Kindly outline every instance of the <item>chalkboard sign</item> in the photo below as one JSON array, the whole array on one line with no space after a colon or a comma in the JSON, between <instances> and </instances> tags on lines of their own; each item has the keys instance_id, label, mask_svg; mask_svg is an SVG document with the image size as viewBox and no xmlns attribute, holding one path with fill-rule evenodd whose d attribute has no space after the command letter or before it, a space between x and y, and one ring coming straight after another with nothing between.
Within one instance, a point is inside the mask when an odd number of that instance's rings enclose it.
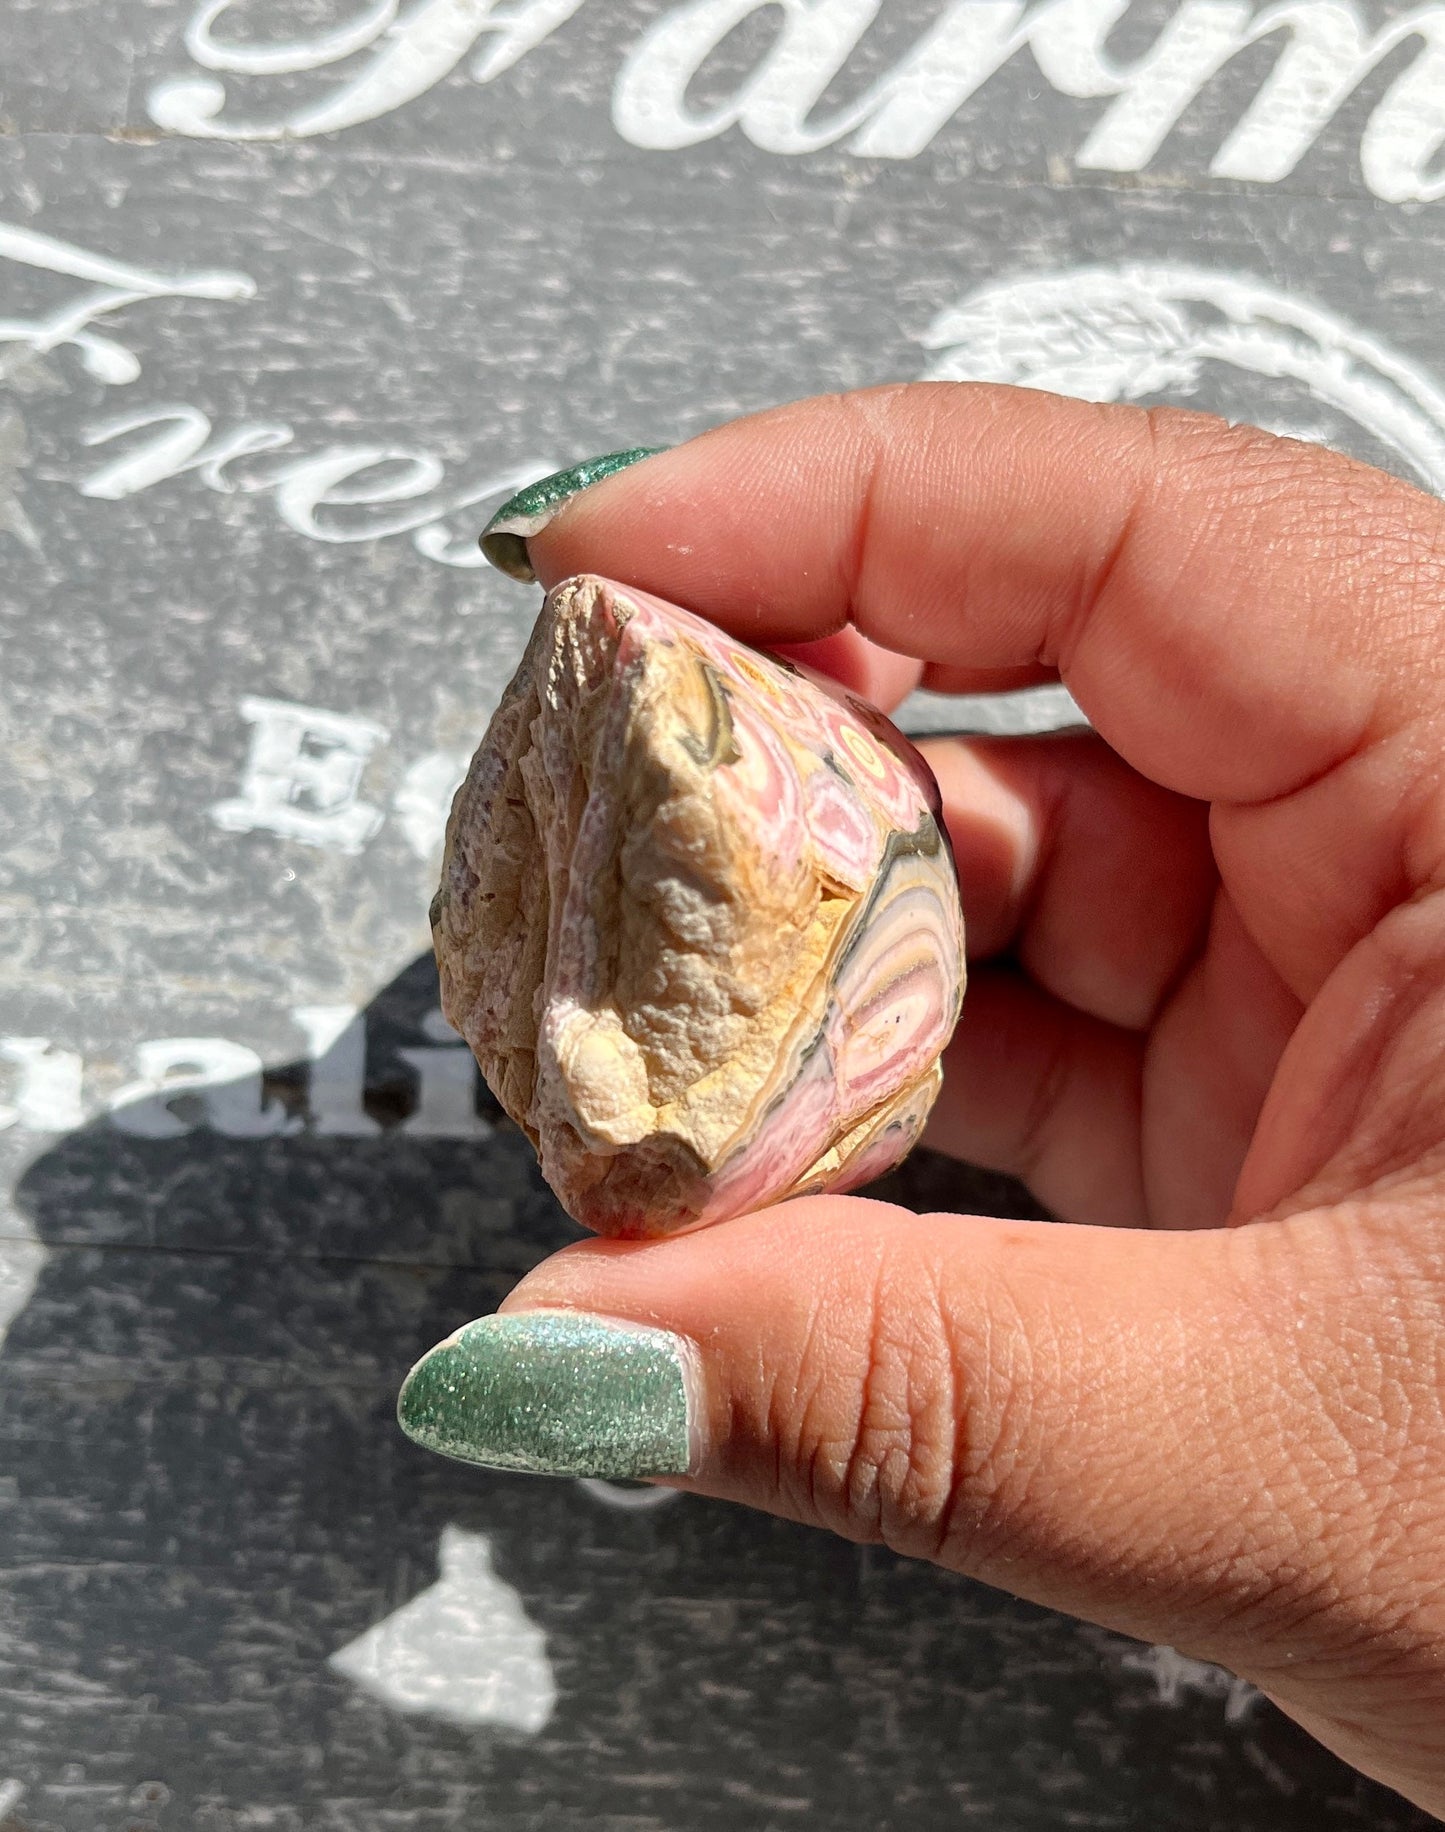
<instances>
[{"instance_id":1,"label":"chalkboard sign","mask_svg":"<svg viewBox=\"0 0 1445 1832\"><path fill-rule=\"evenodd\" d=\"M921 376L1019 381L1089 397L1192 404L1327 442L1445 490L1445 3L1197 0L0 0L0 565L3 569L0 1137L9 1194L1 1246L0 1829L13 1832L701 1832L707 1829L1423 1828L1425 1818L1336 1763L1230 1674L1060 1618L920 1564L716 1504L604 1485L489 1475L423 1455L396 1432L393 1395L409 1362L574 1233L440 1015L424 925L448 799L523 644L537 596L481 568L475 530L516 484L591 452L675 441L736 412L826 389ZM1031 1214L1017 1187L921 1156L890 1182L905 1202ZM1030 730L1077 716L1061 694L909 708L907 722Z\"/></svg>"}]
</instances>

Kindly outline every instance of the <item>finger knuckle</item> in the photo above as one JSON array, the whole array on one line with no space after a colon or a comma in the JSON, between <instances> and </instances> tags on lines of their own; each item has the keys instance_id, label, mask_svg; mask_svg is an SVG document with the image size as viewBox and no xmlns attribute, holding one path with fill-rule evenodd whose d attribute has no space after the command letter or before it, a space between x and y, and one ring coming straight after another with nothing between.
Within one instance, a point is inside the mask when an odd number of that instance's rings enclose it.
<instances>
[{"instance_id":1,"label":"finger knuckle","mask_svg":"<svg viewBox=\"0 0 1445 1832\"><path fill-rule=\"evenodd\" d=\"M935 1554L937 1528L953 1478L954 1373L941 1323L936 1286L911 1279L904 1295L886 1262L874 1287L854 1439L844 1467L843 1498L852 1516L866 1522L879 1539L896 1548Z\"/></svg>"},{"instance_id":2,"label":"finger knuckle","mask_svg":"<svg viewBox=\"0 0 1445 1832\"><path fill-rule=\"evenodd\" d=\"M906 1248L878 1256L863 1302L852 1303L850 1400L845 1408L821 1398L823 1382L811 1383L800 1436L799 1461L808 1513L856 1538L885 1544L899 1553L959 1564L980 1537L999 1540L1025 1474L1026 1449L1031 1437L1031 1347L1025 1334L992 1308L962 1304L956 1275ZM837 1341L825 1327L814 1338L814 1350L837 1359Z\"/></svg>"}]
</instances>

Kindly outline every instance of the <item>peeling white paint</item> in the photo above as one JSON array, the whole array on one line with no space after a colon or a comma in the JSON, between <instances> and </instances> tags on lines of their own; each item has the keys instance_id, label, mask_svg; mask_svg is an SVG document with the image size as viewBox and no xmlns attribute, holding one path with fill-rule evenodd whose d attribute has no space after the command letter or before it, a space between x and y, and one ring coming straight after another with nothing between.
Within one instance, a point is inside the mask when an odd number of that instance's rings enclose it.
<instances>
[{"instance_id":1,"label":"peeling white paint","mask_svg":"<svg viewBox=\"0 0 1445 1832\"><path fill-rule=\"evenodd\" d=\"M436 1583L331 1656L328 1665L390 1710L465 1726L498 1725L534 1735L546 1726L556 1705L557 1687L542 1632L529 1618L518 1593L494 1573L487 1537L449 1525L442 1534L439 1550L440 1575Z\"/></svg>"},{"instance_id":2,"label":"peeling white paint","mask_svg":"<svg viewBox=\"0 0 1445 1832\"><path fill-rule=\"evenodd\" d=\"M1217 1666L1188 1657L1165 1645L1156 1645L1141 1651L1124 1653L1122 1664L1127 1669L1144 1673L1152 1679L1158 1701L1166 1706L1180 1707L1190 1695L1225 1699L1225 1721L1232 1723L1243 1721L1262 1697L1257 1690L1246 1681Z\"/></svg>"},{"instance_id":3,"label":"peeling white paint","mask_svg":"<svg viewBox=\"0 0 1445 1832\"><path fill-rule=\"evenodd\" d=\"M0 1036L0 1060L16 1066L19 1084L12 1102L0 1102L0 1132L15 1126L30 1132L62 1134L84 1123L81 1091L83 1064L79 1053L59 1048L49 1038L24 1036Z\"/></svg>"}]
</instances>

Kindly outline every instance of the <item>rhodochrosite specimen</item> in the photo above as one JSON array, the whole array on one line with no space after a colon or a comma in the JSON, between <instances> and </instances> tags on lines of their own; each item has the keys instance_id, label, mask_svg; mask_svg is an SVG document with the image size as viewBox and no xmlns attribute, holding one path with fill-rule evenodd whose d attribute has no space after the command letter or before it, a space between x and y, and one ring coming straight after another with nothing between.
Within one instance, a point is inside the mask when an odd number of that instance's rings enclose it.
<instances>
[{"instance_id":1,"label":"rhodochrosite specimen","mask_svg":"<svg viewBox=\"0 0 1445 1832\"><path fill-rule=\"evenodd\" d=\"M809 1191L850 1188L892 1167L916 1140L941 1080L938 1059L957 1018L964 976L962 920L952 859L941 829L936 786L921 757L880 714L647 594L583 575L555 588L452 808L441 888L432 910L445 1013L471 1044L496 1097L536 1144L544 1175L573 1217L606 1234L658 1234Z\"/></svg>"}]
</instances>

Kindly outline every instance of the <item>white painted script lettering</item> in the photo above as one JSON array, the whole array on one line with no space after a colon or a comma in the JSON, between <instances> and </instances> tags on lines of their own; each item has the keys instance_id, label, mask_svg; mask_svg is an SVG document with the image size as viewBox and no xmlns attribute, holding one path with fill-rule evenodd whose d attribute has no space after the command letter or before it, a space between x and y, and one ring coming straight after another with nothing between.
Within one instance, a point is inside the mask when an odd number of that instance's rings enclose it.
<instances>
[{"instance_id":1,"label":"white painted script lettering","mask_svg":"<svg viewBox=\"0 0 1445 1832\"><path fill-rule=\"evenodd\" d=\"M257 287L247 274L212 269L170 276L118 261L26 227L0 221L0 258L90 283L87 290L39 318L0 317L0 343L18 346L9 356L0 356L0 380L23 362L67 344L78 350L85 372L106 385L123 385L136 379L141 367L133 352L115 338L91 329L96 320L133 303L166 298L235 301L253 298Z\"/></svg>"},{"instance_id":2,"label":"white painted script lettering","mask_svg":"<svg viewBox=\"0 0 1445 1832\"><path fill-rule=\"evenodd\" d=\"M1359 144L1362 174L1369 189L1388 202L1425 202L1445 196L1445 176L1432 169L1445 138L1445 3L1433 0L1372 30L1356 0L1281 0L1258 11L1252 0L1182 0L1145 53L1125 64L1107 54L1106 42L1130 0L951 0L894 67L851 103L816 121L813 112L879 15L885 0L687 0L661 16L625 54L614 90L614 125L630 144L654 150L679 150L737 128L756 145L776 154L798 155L843 142L860 157L915 158L1006 62L1026 48L1054 91L1073 98L1111 98L1076 155L1084 170L1142 171L1201 92L1242 50L1278 34L1282 41L1274 67L1218 149L1210 169L1218 177L1276 184L1292 172L1360 84L1396 48L1416 40L1420 49L1373 107ZM185 47L204 74L168 78L151 88L150 118L171 132L237 140L300 138L346 129L404 107L451 73L474 48L468 72L488 84L549 38L579 9L580 0L425 0L400 17L396 0L379 0L339 25L308 37L258 44L218 35L216 27L239 0L204 0L184 34ZM233 119L219 73L254 78L332 67L362 53L369 58L351 79L277 120ZM728 34L764 8L778 15L778 32L754 69L727 100L703 110L688 103L689 85Z\"/></svg>"},{"instance_id":3,"label":"white painted script lettering","mask_svg":"<svg viewBox=\"0 0 1445 1832\"><path fill-rule=\"evenodd\" d=\"M185 403L158 407L112 418L93 427L84 436L84 444L92 447L146 428L160 428L153 440L105 466L81 481L78 487L82 495L101 500L118 500L189 471L197 471L209 488L228 493L234 486L223 472L226 464L238 458L288 445L294 435L288 426L248 425L213 441L210 420L201 410Z\"/></svg>"},{"instance_id":4,"label":"white painted script lettering","mask_svg":"<svg viewBox=\"0 0 1445 1832\"><path fill-rule=\"evenodd\" d=\"M277 44L252 44L218 41L212 29L219 18L230 11L236 0L207 0L186 28L184 43L195 62L210 70L257 75L296 73L334 64L372 45L396 19L399 0L381 0L358 16L307 41L290 40Z\"/></svg>"},{"instance_id":5,"label":"white painted script lettering","mask_svg":"<svg viewBox=\"0 0 1445 1832\"><path fill-rule=\"evenodd\" d=\"M1428 177L1426 169L1445 141L1445 8L1428 5L1391 22L1371 37L1355 7L1340 0L1286 0L1265 10L1249 30L1250 41L1287 29L1291 36L1262 90L1211 164L1214 175L1274 182L1288 176L1354 90L1388 53L1411 38L1421 38L1425 47L1380 100L1362 134L1360 154L1363 177L1374 194L1389 202L1426 201L1445 196L1445 176Z\"/></svg>"},{"instance_id":6,"label":"white painted script lettering","mask_svg":"<svg viewBox=\"0 0 1445 1832\"><path fill-rule=\"evenodd\" d=\"M1079 0L1053 0L1026 20L1024 0L954 0L899 64L855 102L826 120L811 123L810 114L830 83L839 75L879 10L879 0L695 0L659 21L629 55L614 91L614 126L627 141L658 150L688 147L737 125L753 143L770 152L802 155L852 136L850 150L860 155L904 159L919 155L970 96L1016 52L1045 33L1046 23L1057 18L1076 43L1072 65L1080 65ZM759 65L728 102L702 114L687 107L686 94L708 57L728 33L766 5L783 11L783 29ZM1125 0L1085 0L1097 42L1124 9ZM1071 68L1067 54L1053 60L1060 73ZM1095 76L1087 94L1108 93Z\"/></svg>"},{"instance_id":7,"label":"white painted script lettering","mask_svg":"<svg viewBox=\"0 0 1445 1832\"><path fill-rule=\"evenodd\" d=\"M279 517L293 532L327 544L347 544L411 533L413 547L426 558L452 567L469 568L483 564L472 529L457 535L446 524L447 518L510 492L558 467L546 456L525 457L473 484L442 490L446 468L433 454L408 448L335 444L313 454L287 459L271 471L231 471L228 466L293 445L294 429L284 424L252 422L215 434L209 417L194 405L177 402L103 420L86 431L83 443L92 447L140 433L152 435L77 482L81 494L93 499L120 500L192 471L206 487L219 493L271 494ZM397 514L336 518L334 510L385 505L403 501L417 505Z\"/></svg>"},{"instance_id":8,"label":"white painted script lettering","mask_svg":"<svg viewBox=\"0 0 1445 1832\"><path fill-rule=\"evenodd\" d=\"M861 116L858 106L830 122L809 128L806 119L878 13L881 0L694 0L661 19L642 39L624 65L614 92L613 117L618 133L635 145L660 150L686 147L716 136L737 123L754 143L770 151L795 154L814 150L839 140ZM765 6L782 13L782 30L759 66L730 100L703 114L689 109L685 93L707 58L731 31Z\"/></svg>"},{"instance_id":9,"label":"white painted script lettering","mask_svg":"<svg viewBox=\"0 0 1445 1832\"><path fill-rule=\"evenodd\" d=\"M383 504L423 497L441 482L445 469L435 456L384 446L332 447L288 466L272 476L277 507L283 521L297 532L327 544L357 539L355 531L318 518L318 511L329 506ZM417 514L414 510L399 517L382 518L363 529L364 538L377 538L414 529L420 522L432 519L433 509ZM348 482L378 471L391 473L372 477L369 482Z\"/></svg>"},{"instance_id":10,"label":"white painted script lettering","mask_svg":"<svg viewBox=\"0 0 1445 1832\"><path fill-rule=\"evenodd\" d=\"M187 50L206 69L245 75L295 73L328 66L374 46L374 56L353 78L317 101L273 122L223 118L228 92L215 76L167 79L152 86L147 103L149 117L161 128L195 137L256 141L304 138L345 129L402 108L449 75L482 37L489 39L469 69L474 81L488 82L505 71L570 18L583 0L515 0L508 6L493 0L426 0L399 19L395 0L385 0L349 23L312 38L261 47L217 41L211 29L233 0L206 0L186 33Z\"/></svg>"},{"instance_id":11,"label":"white painted script lettering","mask_svg":"<svg viewBox=\"0 0 1445 1832\"><path fill-rule=\"evenodd\" d=\"M1125 73L1103 55L1103 36L1115 21L1097 21L1094 33L1073 30L1073 21L1060 22L1057 33L1040 34L1033 43L1034 55L1047 77L1063 93L1082 98L1117 95L1075 157L1081 168L1136 172L1147 166L1181 116L1205 86L1247 42L1253 7L1249 0L1187 0L1164 26L1153 46Z\"/></svg>"},{"instance_id":12,"label":"white painted script lettering","mask_svg":"<svg viewBox=\"0 0 1445 1832\"><path fill-rule=\"evenodd\" d=\"M863 156L906 159L920 155L968 99L1030 40L1042 35L1048 22L1062 13L1067 24L1072 8L1049 4L1025 20L1025 6L1017 0L955 0L921 41L875 89L859 112L867 119L850 143L850 151Z\"/></svg>"},{"instance_id":13,"label":"white painted script lettering","mask_svg":"<svg viewBox=\"0 0 1445 1832\"><path fill-rule=\"evenodd\" d=\"M78 492L93 500L120 501L190 472L216 493L270 493L282 522L298 534L331 545L409 534L418 553L438 563L465 569L483 565L471 525L457 533L447 520L558 468L547 456L526 456L474 482L444 488L445 466L432 453L390 446L333 444L313 453L286 459L268 472L235 466L294 445L296 431L286 423L249 422L218 432L202 408L182 401L141 408L95 423L81 435L87 447L127 441L122 452L77 481ZM136 354L114 336L93 329L96 320L127 305L170 297L232 302L254 298L257 286L248 275L215 269L167 275L121 262L30 228L0 221L0 258L91 283L87 290L43 317L0 317L0 380L63 345L75 347L88 374L108 385L128 385L141 373ZM347 510L373 510L400 503L411 506L389 514L346 514ZM213 4L204 13L205 30L225 7Z\"/></svg>"},{"instance_id":14,"label":"white painted script lettering","mask_svg":"<svg viewBox=\"0 0 1445 1832\"><path fill-rule=\"evenodd\" d=\"M1363 174L1372 191L1390 202L1427 201L1445 194L1445 179L1426 170L1445 139L1445 5L1424 5L1371 35L1350 0L1284 0L1257 16L1249 0L1184 0L1146 53L1128 65L1108 57L1104 42L1127 10L1128 0L1052 0L1028 10L1021 0L954 0L897 66L846 109L815 123L810 113L877 15L880 0L691 0L659 20L630 52L615 87L614 123L625 140L660 151L693 145L737 127L757 146L782 155L810 152L846 139L854 154L897 159L915 158L1001 66L1027 46L1050 86L1070 98L1116 97L1085 141L1076 162L1088 169L1135 171L1146 167L1184 112L1233 57L1262 38L1289 33L1271 75L1219 149L1210 169L1217 176L1276 183L1290 174L1358 85L1391 50L1415 37L1424 47L1375 107L1360 143ZM756 68L728 101L704 112L689 108L686 93L710 54L728 33L764 6L782 11L782 29Z\"/></svg>"}]
</instances>

